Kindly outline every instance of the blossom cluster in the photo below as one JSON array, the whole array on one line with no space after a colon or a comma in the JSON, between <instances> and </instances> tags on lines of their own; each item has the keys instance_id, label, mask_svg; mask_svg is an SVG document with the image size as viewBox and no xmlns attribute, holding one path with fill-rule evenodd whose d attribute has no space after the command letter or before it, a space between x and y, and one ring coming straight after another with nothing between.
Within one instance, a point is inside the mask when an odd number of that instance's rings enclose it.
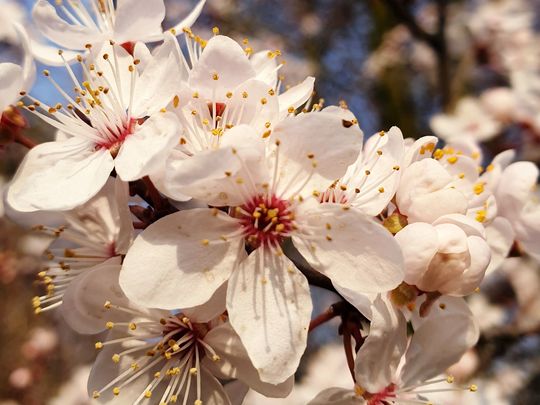
<instances>
[{"instance_id":1,"label":"blossom cluster","mask_svg":"<svg viewBox=\"0 0 540 405\"><path fill-rule=\"evenodd\" d=\"M512 250L540 260L540 210L535 189L539 170L531 162L515 162L512 150L501 152L485 167L480 147L470 138L451 139L443 146L436 137L405 138L397 126L365 138L354 115L345 104L325 107L322 100L313 102L314 78L310 77L282 92L280 50L254 51L247 40L239 43L214 29L212 38L203 39L190 30L205 3L201 1L185 19L166 32L160 28L166 12L162 0L91 1L88 9L81 2L51 3L39 0L33 10L34 23L43 36L61 47L53 49L29 38L21 26L16 27L26 55L23 65L0 64L2 124L17 137L25 125L24 114L34 114L56 129L55 140L34 146L28 152L6 191L6 203L19 213L62 212L63 224L37 223L34 230L52 236L38 280L46 291L32 302L37 313L58 309L72 328L83 335L107 331L106 338L95 343L98 354L88 382L89 395L101 403L152 404L241 404L249 388L269 397L285 397L291 392L308 336L320 318L312 319L311 286L324 286L342 299L333 311L343 319L341 329L352 374L350 389L325 388L310 404L387 404L424 403L430 392L425 386L454 378L441 375L478 341L479 328L464 298L476 292L486 272L497 268ZM32 58L65 68L73 88L63 88L47 69L43 73L63 100L50 106L30 95L35 68ZM475 385L460 388L476 392Z\"/></svg>"}]
</instances>

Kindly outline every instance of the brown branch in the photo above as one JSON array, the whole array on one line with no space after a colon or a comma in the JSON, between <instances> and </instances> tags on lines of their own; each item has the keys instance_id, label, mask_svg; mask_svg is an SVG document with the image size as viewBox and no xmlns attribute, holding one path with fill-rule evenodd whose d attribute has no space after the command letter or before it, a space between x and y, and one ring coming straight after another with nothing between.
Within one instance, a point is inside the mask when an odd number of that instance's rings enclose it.
<instances>
[{"instance_id":1,"label":"brown branch","mask_svg":"<svg viewBox=\"0 0 540 405\"><path fill-rule=\"evenodd\" d=\"M399 20L403 22L415 37L427 43L431 47L433 48L438 46L438 40L436 36L424 30L417 22L414 16L403 4L400 0L385 0L389 8Z\"/></svg>"},{"instance_id":2,"label":"brown branch","mask_svg":"<svg viewBox=\"0 0 540 405\"><path fill-rule=\"evenodd\" d=\"M311 321L309 327L309 332L310 332L319 326L329 321L342 313L344 309L347 304L344 300L331 305L327 310L326 310L313 319Z\"/></svg>"},{"instance_id":3,"label":"brown branch","mask_svg":"<svg viewBox=\"0 0 540 405\"><path fill-rule=\"evenodd\" d=\"M353 379L356 383L354 368L355 370L355 364L351 339L351 333L349 330L348 325L344 325L343 332L343 344L346 358L349 369Z\"/></svg>"}]
</instances>

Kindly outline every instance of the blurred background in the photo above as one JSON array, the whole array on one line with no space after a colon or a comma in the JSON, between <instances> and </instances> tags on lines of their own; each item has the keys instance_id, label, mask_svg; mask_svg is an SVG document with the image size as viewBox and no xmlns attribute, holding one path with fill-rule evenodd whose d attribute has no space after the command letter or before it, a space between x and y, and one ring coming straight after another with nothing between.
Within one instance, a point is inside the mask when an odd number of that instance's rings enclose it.
<instances>
[{"instance_id":1,"label":"blurred background","mask_svg":"<svg viewBox=\"0 0 540 405\"><path fill-rule=\"evenodd\" d=\"M209 37L213 26L218 26L221 32L240 41L246 37L254 51L269 49L281 51L283 83L294 86L310 74L317 78L315 102L322 98L326 105L344 103L355 113L366 136L397 124L407 138L434 134L447 141L463 134L481 143L485 163L502 150L515 148L520 160L540 162L540 0L430 0L208 0L203 13L193 29L200 36ZM35 224L11 212L0 202L0 405L87 404L86 381L95 354L94 343L98 338L73 334L55 311L36 316L31 303L32 297L42 293L34 278L40 267L40 253L44 242L27 230ZM513 257L487 276L479 292L468 298L481 326L482 336L476 348L465 355L452 371L457 380L465 384L471 381L480 386L477 393L443 393L438 399L439 404L540 404L540 271L539 264L525 257ZM295 390L288 400L269 400L250 394L245 404L304 404L323 388L334 386L350 387L351 383L337 330L338 322L334 321L319 328L310 336L309 347L299 371ZM0 1L0 61L19 61L21 57L11 23L16 20L30 28L29 12L35 0ZM0 136L0 191L10 179L25 153L25 147L11 142L4 132ZM172 26L190 11L195 2L188 0L165 0L168 12L164 27ZM53 138L53 130L27 115L29 126L25 134L38 143ZM54 104L60 97L45 79L39 77L31 93L39 99ZM322 312L337 299L330 293L314 289L315 314ZM50 71L60 83L67 78L62 68L54 68Z\"/></svg>"}]
</instances>

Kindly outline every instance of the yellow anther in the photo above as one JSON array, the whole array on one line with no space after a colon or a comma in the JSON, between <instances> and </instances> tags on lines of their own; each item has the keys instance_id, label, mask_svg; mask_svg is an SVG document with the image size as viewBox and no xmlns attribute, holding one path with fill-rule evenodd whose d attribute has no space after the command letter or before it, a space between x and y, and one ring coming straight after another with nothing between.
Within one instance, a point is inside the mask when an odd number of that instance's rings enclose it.
<instances>
[{"instance_id":1,"label":"yellow anther","mask_svg":"<svg viewBox=\"0 0 540 405\"><path fill-rule=\"evenodd\" d=\"M221 360L220 356L216 354L215 353L212 357L212 361L216 362Z\"/></svg>"},{"instance_id":2,"label":"yellow anther","mask_svg":"<svg viewBox=\"0 0 540 405\"><path fill-rule=\"evenodd\" d=\"M372 173L368 170L365 170L365 175L368 176Z\"/></svg>"},{"instance_id":3,"label":"yellow anther","mask_svg":"<svg viewBox=\"0 0 540 405\"><path fill-rule=\"evenodd\" d=\"M268 130L264 132L262 136L262 138L268 138L271 134L272 131L270 130Z\"/></svg>"},{"instance_id":4,"label":"yellow anther","mask_svg":"<svg viewBox=\"0 0 540 405\"><path fill-rule=\"evenodd\" d=\"M134 324L133 322L129 324L129 329L133 331L136 330L137 327L135 323Z\"/></svg>"},{"instance_id":5,"label":"yellow anther","mask_svg":"<svg viewBox=\"0 0 540 405\"><path fill-rule=\"evenodd\" d=\"M476 195L480 195L484 190L484 183L477 183L473 186L473 190Z\"/></svg>"},{"instance_id":6,"label":"yellow anther","mask_svg":"<svg viewBox=\"0 0 540 405\"><path fill-rule=\"evenodd\" d=\"M326 235L326 240L328 241L332 241L333 240L331 236L330 235Z\"/></svg>"},{"instance_id":7,"label":"yellow anther","mask_svg":"<svg viewBox=\"0 0 540 405\"><path fill-rule=\"evenodd\" d=\"M469 387L469 391L472 392L476 392L478 389L477 385L473 384L472 383Z\"/></svg>"},{"instance_id":8,"label":"yellow anther","mask_svg":"<svg viewBox=\"0 0 540 405\"><path fill-rule=\"evenodd\" d=\"M106 324L106 328L109 329L113 329L114 327L114 322L108 321Z\"/></svg>"},{"instance_id":9,"label":"yellow anther","mask_svg":"<svg viewBox=\"0 0 540 405\"><path fill-rule=\"evenodd\" d=\"M214 35L219 35L220 31L218 27L216 26L212 28L212 31Z\"/></svg>"},{"instance_id":10,"label":"yellow anther","mask_svg":"<svg viewBox=\"0 0 540 405\"><path fill-rule=\"evenodd\" d=\"M198 371L197 368L193 367L194 368L191 368L190 367L189 372L192 376L197 375Z\"/></svg>"},{"instance_id":11,"label":"yellow anther","mask_svg":"<svg viewBox=\"0 0 540 405\"><path fill-rule=\"evenodd\" d=\"M242 97L245 98L243 99L248 98L248 94L245 90L243 93L242 91Z\"/></svg>"},{"instance_id":12,"label":"yellow anther","mask_svg":"<svg viewBox=\"0 0 540 405\"><path fill-rule=\"evenodd\" d=\"M451 164L455 164L458 160L458 157L456 156L452 156L448 158L447 157L447 162Z\"/></svg>"},{"instance_id":13,"label":"yellow anther","mask_svg":"<svg viewBox=\"0 0 540 405\"><path fill-rule=\"evenodd\" d=\"M194 401L194 405L203 405L203 402L199 399L198 399Z\"/></svg>"},{"instance_id":14,"label":"yellow anther","mask_svg":"<svg viewBox=\"0 0 540 405\"><path fill-rule=\"evenodd\" d=\"M441 159L444 155L444 151L442 149L438 149L433 153L433 157L436 159Z\"/></svg>"},{"instance_id":15,"label":"yellow anther","mask_svg":"<svg viewBox=\"0 0 540 405\"><path fill-rule=\"evenodd\" d=\"M290 106L287 111L291 114L295 112L295 108L292 106Z\"/></svg>"},{"instance_id":16,"label":"yellow anther","mask_svg":"<svg viewBox=\"0 0 540 405\"><path fill-rule=\"evenodd\" d=\"M213 80L217 81L219 79L219 75L217 73L213 73L212 78Z\"/></svg>"},{"instance_id":17,"label":"yellow anther","mask_svg":"<svg viewBox=\"0 0 540 405\"><path fill-rule=\"evenodd\" d=\"M269 88L268 93L270 96L274 96L275 95L275 91L274 89L270 89Z\"/></svg>"},{"instance_id":18,"label":"yellow anther","mask_svg":"<svg viewBox=\"0 0 540 405\"><path fill-rule=\"evenodd\" d=\"M102 349L103 347L103 343L101 342L96 342L95 345L95 349L98 350Z\"/></svg>"},{"instance_id":19,"label":"yellow anther","mask_svg":"<svg viewBox=\"0 0 540 405\"><path fill-rule=\"evenodd\" d=\"M112 305L110 301L106 301L104 304L104 308L106 309L110 309Z\"/></svg>"},{"instance_id":20,"label":"yellow anther","mask_svg":"<svg viewBox=\"0 0 540 405\"><path fill-rule=\"evenodd\" d=\"M147 398L151 398L152 394L153 393L149 390L147 390L146 392L145 390L144 396Z\"/></svg>"},{"instance_id":21,"label":"yellow anther","mask_svg":"<svg viewBox=\"0 0 540 405\"><path fill-rule=\"evenodd\" d=\"M448 382L446 383L452 384L454 381L454 377L450 375L449 375L446 380Z\"/></svg>"},{"instance_id":22,"label":"yellow anther","mask_svg":"<svg viewBox=\"0 0 540 405\"><path fill-rule=\"evenodd\" d=\"M120 388L118 387L114 387L112 391L115 396L118 396L120 392Z\"/></svg>"},{"instance_id":23,"label":"yellow anther","mask_svg":"<svg viewBox=\"0 0 540 405\"><path fill-rule=\"evenodd\" d=\"M275 229L277 232L281 232L285 229L285 225L283 224L280 224L276 225Z\"/></svg>"},{"instance_id":24,"label":"yellow anther","mask_svg":"<svg viewBox=\"0 0 540 405\"><path fill-rule=\"evenodd\" d=\"M204 246L208 246L210 242L208 239L203 239L201 242L202 245Z\"/></svg>"},{"instance_id":25,"label":"yellow anther","mask_svg":"<svg viewBox=\"0 0 540 405\"><path fill-rule=\"evenodd\" d=\"M174 99L173 100L173 105L176 109L178 107L180 100L178 95L175 95Z\"/></svg>"},{"instance_id":26,"label":"yellow anther","mask_svg":"<svg viewBox=\"0 0 540 405\"><path fill-rule=\"evenodd\" d=\"M118 354L113 354L112 359L112 360L114 363L118 363L120 360L120 355Z\"/></svg>"},{"instance_id":27,"label":"yellow anther","mask_svg":"<svg viewBox=\"0 0 540 405\"><path fill-rule=\"evenodd\" d=\"M476 216L475 218L478 222L482 223L486 220L487 212L484 210L479 210L476 212Z\"/></svg>"},{"instance_id":28,"label":"yellow anther","mask_svg":"<svg viewBox=\"0 0 540 405\"><path fill-rule=\"evenodd\" d=\"M265 98L261 98L260 103L261 101L262 106L263 105L267 104L267 99Z\"/></svg>"},{"instance_id":29,"label":"yellow anther","mask_svg":"<svg viewBox=\"0 0 540 405\"><path fill-rule=\"evenodd\" d=\"M100 393L97 391L93 391L92 396L93 399L98 399L100 397Z\"/></svg>"},{"instance_id":30,"label":"yellow anther","mask_svg":"<svg viewBox=\"0 0 540 405\"><path fill-rule=\"evenodd\" d=\"M384 187L381 187L378 189L379 193L384 193L385 190Z\"/></svg>"}]
</instances>

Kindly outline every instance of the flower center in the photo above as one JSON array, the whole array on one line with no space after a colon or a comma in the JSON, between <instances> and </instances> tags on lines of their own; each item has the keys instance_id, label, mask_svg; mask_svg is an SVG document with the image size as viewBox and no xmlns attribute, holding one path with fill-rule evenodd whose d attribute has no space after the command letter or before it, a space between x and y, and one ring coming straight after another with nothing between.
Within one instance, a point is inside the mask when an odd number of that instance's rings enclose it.
<instances>
[{"instance_id":1,"label":"flower center","mask_svg":"<svg viewBox=\"0 0 540 405\"><path fill-rule=\"evenodd\" d=\"M123 143L128 136L134 133L135 124L139 121L135 119L131 119L130 121L124 124L122 128L111 129L107 129L107 133L103 135L103 141L102 141L96 145L96 150L103 149L108 149L114 159L118 154L120 149Z\"/></svg>"},{"instance_id":2,"label":"flower center","mask_svg":"<svg viewBox=\"0 0 540 405\"><path fill-rule=\"evenodd\" d=\"M236 209L236 215L241 221L246 241L251 247L256 248L263 246L278 246L294 227L293 221L295 216L291 211L289 202L281 199L274 195L270 196L266 195L258 195L253 198L247 203Z\"/></svg>"},{"instance_id":3,"label":"flower center","mask_svg":"<svg viewBox=\"0 0 540 405\"><path fill-rule=\"evenodd\" d=\"M396 397L395 393L396 385L392 384L387 387L381 391L375 394L371 394L367 393L364 394L365 399L367 399L367 405L382 405L386 404L385 400Z\"/></svg>"}]
</instances>

